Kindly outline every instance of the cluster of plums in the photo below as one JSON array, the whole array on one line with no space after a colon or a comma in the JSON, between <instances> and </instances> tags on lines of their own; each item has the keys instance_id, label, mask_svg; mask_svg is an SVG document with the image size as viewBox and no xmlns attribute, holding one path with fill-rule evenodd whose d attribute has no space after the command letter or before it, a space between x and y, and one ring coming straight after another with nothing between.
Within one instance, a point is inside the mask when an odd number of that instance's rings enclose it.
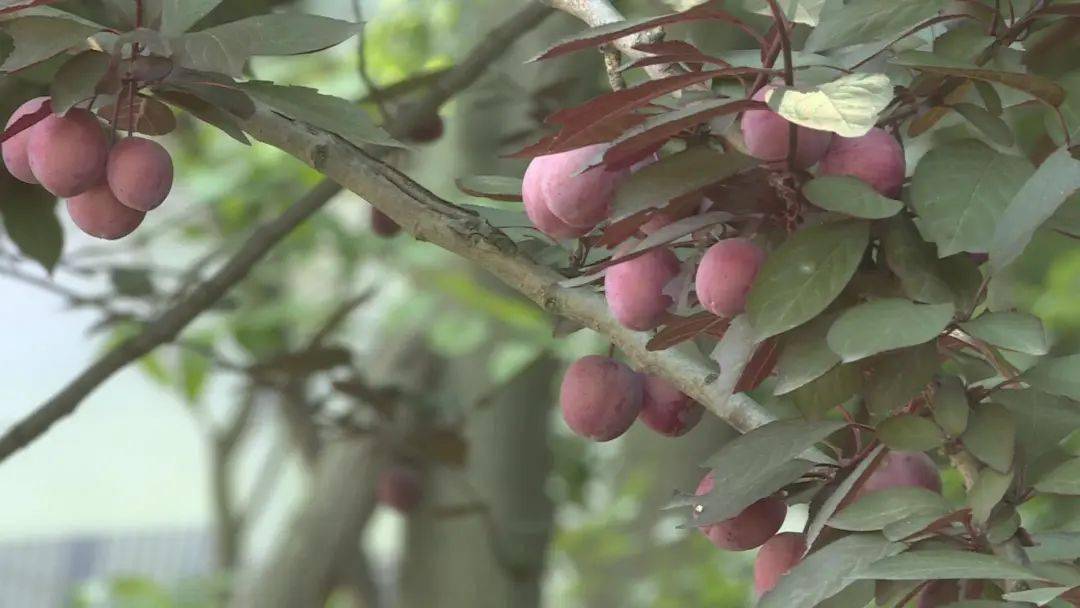
<instances>
[{"instance_id":1,"label":"cluster of plums","mask_svg":"<svg viewBox=\"0 0 1080 608\"><path fill-rule=\"evenodd\" d=\"M13 177L30 184L39 184L50 193L65 199L68 212L73 222L87 234L103 239L114 240L130 234L142 223L146 212L159 206L166 198L172 187L174 169L171 157L166 149L154 141L139 137L126 137L110 147L110 140L98 118L89 110L74 108L63 115L51 114L2 143L2 152L5 165ZM23 116L37 112L50 98L40 97L28 101L18 108L7 123L9 127Z\"/></svg>"},{"instance_id":2,"label":"cluster of plums","mask_svg":"<svg viewBox=\"0 0 1080 608\"><path fill-rule=\"evenodd\" d=\"M577 434L595 441L607 441L620 437L639 418L650 428L664 435L674 437L683 435L693 428L703 416L704 408L661 377L639 374L617 360L597 355L588 355L570 365L564 376L560 391L560 400L563 417L570 428Z\"/></svg>"},{"instance_id":3,"label":"cluster of plums","mask_svg":"<svg viewBox=\"0 0 1080 608\"><path fill-rule=\"evenodd\" d=\"M778 497L767 497L754 503L732 518L700 527L700 531L718 548L730 551L743 551L760 547L754 565L754 590L759 597L775 587L783 576L801 561L807 549L805 535L793 532L777 533L783 524L787 513L787 505ZM845 506L871 493L895 487L919 487L940 494L942 486L937 466L926 454L918 452L888 452L878 466L855 494L845 499ZM934 608L959 600L960 586L953 581L942 581L924 588L920 595L919 608ZM715 483L711 473L702 479L696 491L699 496L713 491Z\"/></svg>"},{"instance_id":4,"label":"cluster of plums","mask_svg":"<svg viewBox=\"0 0 1080 608\"><path fill-rule=\"evenodd\" d=\"M526 214L535 228L555 239L565 239L582 237L610 216L617 188L635 169L608 170L602 166L585 170L601 156L606 145L597 144L533 159L524 176L522 191ZM885 196L898 197L906 173L904 153L897 140L878 127L857 138L843 138L824 131L798 127L796 163L803 170L817 164L817 174L851 176L862 180ZM630 329L644 331L659 326L673 300L664 287L679 274L681 262L670 249L661 246L641 255L626 255L627 260L609 267L605 277L605 292L610 309L617 320ZM746 295L765 258L766 252L748 238L729 238L713 244L703 255L695 276L695 292L702 307L718 316L731 317L743 311ZM778 165L787 158L790 122L771 110L751 110L742 115L741 128L748 153L770 165ZM658 212L640 229L646 235L677 219ZM764 99L768 86L753 96L759 100ZM706 198L700 210L708 210L709 202ZM615 250L616 261L623 252Z\"/></svg>"}]
</instances>

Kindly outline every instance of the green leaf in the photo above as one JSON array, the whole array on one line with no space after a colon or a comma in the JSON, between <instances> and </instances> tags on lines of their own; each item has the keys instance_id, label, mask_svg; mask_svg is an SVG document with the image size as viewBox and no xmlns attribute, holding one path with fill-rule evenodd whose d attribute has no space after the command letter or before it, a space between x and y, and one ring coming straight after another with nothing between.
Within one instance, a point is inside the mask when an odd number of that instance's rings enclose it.
<instances>
[{"instance_id":1,"label":"green leaf","mask_svg":"<svg viewBox=\"0 0 1080 608\"><path fill-rule=\"evenodd\" d=\"M29 16L13 19L0 23L0 30L14 41L14 49L0 65L0 72L9 73L43 61L59 54L78 44L85 42L87 38L101 31L100 27L69 19L57 17Z\"/></svg>"},{"instance_id":2,"label":"green leaf","mask_svg":"<svg viewBox=\"0 0 1080 608\"><path fill-rule=\"evenodd\" d=\"M837 12L825 12L821 14L821 21L808 38L803 48L805 52L818 52L839 47L882 40L892 40L913 26L936 15L945 2L941 0L906 0L902 4L891 0L863 0L857 3L847 5Z\"/></svg>"},{"instance_id":3,"label":"green leaf","mask_svg":"<svg viewBox=\"0 0 1080 608\"><path fill-rule=\"evenodd\" d=\"M882 442L893 450L908 451L927 451L941 446L945 442L945 437L940 428L930 420L926 418L908 414L904 414L887 419L878 425L877 433Z\"/></svg>"},{"instance_id":4,"label":"green leaf","mask_svg":"<svg viewBox=\"0 0 1080 608\"><path fill-rule=\"evenodd\" d=\"M867 474L871 466L880 459L881 455L885 450L885 446L878 445L865 456L847 475L824 501L813 515L806 528L805 539L807 547L813 547L828 521L834 515L841 504L850 494L859 480Z\"/></svg>"},{"instance_id":5,"label":"green leaf","mask_svg":"<svg viewBox=\"0 0 1080 608\"><path fill-rule=\"evenodd\" d=\"M772 421L735 439L725 445L705 463L712 470L717 491L698 500L703 507L697 518L698 525L730 518L758 500L771 494L791 481L782 479L796 472L795 479L809 468L801 469L808 462L795 460L810 448L830 434L844 427L844 423L832 421L810 422L800 420Z\"/></svg>"},{"instance_id":6,"label":"green leaf","mask_svg":"<svg viewBox=\"0 0 1080 608\"><path fill-rule=\"evenodd\" d=\"M1058 209L1080 186L1080 161L1072 157L1067 148L1060 148L1043 162L1035 172L1017 192L1005 209L998 224L989 248L991 268L996 272L1014 262L1027 247L1038 228L1054 215Z\"/></svg>"},{"instance_id":7,"label":"green leaf","mask_svg":"<svg viewBox=\"0 0 1080 608\"><path fill-rule=\"evenodd\" d=\"M1015 143L1015 139L1009 126L1005 121L979 106L969 103L956 103L951 106L953 110L960 114L974 127L994 143L1006 147L1010 147Z\"/></svg>"},{"instance_id":8,"label":"green leaf","mask_svg":"<svg viewBox=\"0 0 1080 608\"><path fill-rule=\"evenodd\" d=\"M860 179L848 176L822 176L814 179L804 185L803 193L811 203L823 209L859 218L874 219L884 219L895 215L904 207L901 202L880 195L871 187Z\"/></svg>"},{"instance_id":9,"label":"green leaf","mask_svg":"<svg viewBox=\"0 0 1080 608\"><path fill-rule=\"evenodd\" d=\"M990 468L983 468L976 481L968 492L967 506L972 509L972 514L977 523L984 524L989 521L991 513L1004 496L1010 486L1014 476L1012 472L1001 473Z\"/></svg>"},{"instance_id":10,"label":"green leaf","mask_svg":"<svg viewBox=\"0 0 1080 608\"><path fill-rule=\"evenodd\" d=\"M336 45L352 37L360 31L360 24L313 15L290 13L274 13L250 17L181 36L174 41L175 58L183 67L225 73L237 77L242 75L244 65L252 56L284 56L316 52Z\"/></svg>"},{"instance_id":11,"label":"green leaf","mask_svg":"<svg viewBox=\"0 0 1080 608\"><path fill-rule=\"evenodd\" d=\"M1064 587L1042 587L1038 588L1012 592L1002 595L1002 599L1015 602L1020 602L1033 603L1039 606L1044 606L1062 595L1074 587L1066 586Z\"/></svg>"},{"instance_id":12,"label":"green leaf","mask_svg":"<svg viewBox=\"0 0 1080 608\"><path fill-rule=\"evenodd\" d=\"M920 160L913 177L911 189L912 204L920 219L922 232L938 244L938 256L943 257L962 252L987 252L994 239L994 232L1005 209L1023 184L1034 173L1029 161L1022 158L1002 154L975 140L962 140L935 147Z\"/></svg>"},{"instance_id":13,"label":"green leaf","mask_svg":"<svg viewBox=\"0 0 1080 608\"><path fill-rule=\"evenodd\" d=\"M866 494L834 516L829 522L830 527L841 530L856 531L871 531L883 529L887 525L914 516L923 516L942 517L949 512L949 507L941 495L921 487L903 486L884 489Z\"/></svg>"},{"instance_id":14,"label":"green leaf","mask_svg":"<svg viewBox=\"0 0 1080 608\"><path fill-rule=\"evenodd\" d=\"M828 346L846 362L856 361L878 353L921 344L935 339L951 321L954 313L953 304L924 305L901 299L880 299L861 304L847 310L834 322L827 335Z\"/></svg>"},{"instance_id":15,"label":"green leaf","mask_svg":"<svg viewBox=\"0 0 1080 608\"><path fill-rule=\"evenodd\" d=\"M861 260L869 239L869 227L865 221L846 221L820 225L804 229L796 233L767 258L752 287L747 300L747 309L751 322L761 340L807 322L819 314L836 298L851 279Z\"/></svg>"},{"instance_id":16,"label":"green leaf","mask_svg":"<svg viewBox=\"0 0 1080 608\"><path fill-rule=\"evenodd\" d=\"M879 561L868 568L855 574L855 578L887 580L932 580L955 579L1002 579L1013 580L1038 579L1036 574L1017 564L997 556L973 552L942 550L923 550L909 552Z\"/></svg>"},{"instance_id":17,"label":"green leaf","mask_svg":"<svg viewBox=\"0 0 1080 608\"><path fill-rule=\"evenodd\" d=\"M0 171L0 189L4 194L0 199L0 216L3 220L4 227L9 237L23 255L41 264L50 273L61 257L63 246L63 231L56 215L56 200L42 189L17 181L4 171Z\"/></svg>"},{"instance_id":18,"label":"green leaf","mask_svg":"<svg viewBox=\"0 0 1080 608\"><path fill-rule=\"evenodd\" d=\"M280 113L294 119L334 133L356 146L364 146L369 144L402 147L401 143L396 141L380 127L374 124L368 113L358 106L341 98L321 94L314 89L291 86L279 86L265 81L252 81L241 84L242 89Z\"/></svg>"},{"instance_id":19,"label":"green leaf","mask_svg":"<svg viewBox=\"0 0 1080 608\"><path fill-rule=\"evenodd\" d=\"M1023 374L1021 378L1032 386L1050 394L1064 397L1080 402L1080 354L1062 357L1045 359Z\"/></svg>"},{"instance_id":20,"label":"green leaf","mask_svg":"<svg viewBox=\"0 0 1080 608\"><path fill-rule=\"evenodd\" d=\"M109 275L114 288L120 294L131 297L143 297L157 293L148 268L123 268L117 267L111 269Z\"/></svg>"},{"instance_id":21,"label":"green leaf","mask_svg":"<svg viewBox=\"0 0 1080 608\"><path fill-rule=\"evenodd\" d=\"M912 50L903 52L891 59L890 63L916 69L924 72L1001 84L1027 93L1052 106L1060 106L1065 98L1065 91L1060 85L1047 78L1031 74L998 71L979 67L935 55L929 52Z\"/></svg>"},{"instance_id":22,"label":"green leaf","mask_svg":"<svg viewBox=\"0 0 1080 608\"><path fill-rule=\"evenodd\" d=\"M1026 461L1031 462L1045 453L1052 450L1075 429L1080 428L1080 409L1066 399L1050 395L1032 389L999 391L995 396L995 400L1007 408L1012 415L1016 425L1017 441L1023 449Z\"/></svg>"},{"instance_id":23,"label":"green leaf","mask_svg":"<svg viewBox=\"0 0 1080 608\"><path fill-rule=\"evenodd\" d=\"M924 241L917 231L911 219L905 216L899 216L890 219L886 224L885 233L882 239L882 250L889 268L899 277L903 291L907 296L916 301L935 304L953 302L955 296L947 281L943 277L933 245Z\"/></svg>"},{"instance_id":24,"label":"green leaf","mask_svg":"<svg viewBox=\"0 0 1080 608\"><path fill-rule=\"evenodd\" d=\"M869 566L882 559L898 554L906 548L902 543L889 542L878 534L853 534L839 539L808 555L787 574L781 578L776 587L764 595L757 604L757 608L812 608L851 585L855 579L872 578L863 575Z\"/></svg>"},{"instance_id":25,"label":"green leaf","mask_svg":"<svg viewBox=\"0 0 1080 608\"><path fill-rule=\"evenodd\" d=\"M722 153L705 146L693 146L682 151L663 158L635 172L617 187L613 210L613 218L618 219L645 209L657 207L673 199L722 180L752 166L755 161L748 157L734 152Z\"/></svg>"},{"instance_id":26,"label":"green leaf","mask_svg":"<svg viewBox=\"0 0 1080 608\"><path fill-rule=\"evenodd\" d=\"M872 363L865 397L868 410L876 417L883 417L895 409L904 405L921 391L929 383L940 368L940 360L934 343L927 343L916 347L906 349L876 357Z\"/></svg>"},{"instance_id":27,"label":"green leaf","mask_svg":"<svg viewBox=\"0 0 1080 608\"><path fill-rule=\"evenodd\" d=\"M986 110L992 115L996 117L1001 115L1003 110L1002 106L1002 102L997 92L989 82L983 81L974 81L975 88L983 102Z\"/></svg>"},{"instance_id":28,"label":"green leaf","mask_svg":"<svg viewBox=\"0 0 1080 608\"><path fill-rule=\"evenodd\" d=\"M458 189L471 196L498 201L517 202L522 201L522 186L523 182L522 178L493 175L469 175L455 179Z\"/></svg>"},{"instance_id":29,"label":"green leaf","mask_svg":"<svg viewBox=\"0 0 1080 608\"><path fill-rule=\"evenodd\" d=\"M223 0L163 0L162 13L162 24L161 29L164 34L172 36L182 34L188 30L220 4Z\"/></svg>"},{"instance_id":30,"label":"green leaf","mask_svg":"<svg viewBox=\"0 0 1080 608\"><path fill-rule=\"evenodd\" d=\"M1048 351L1046 334L1040 319L1027 313L1013 312L990 312L982 315L972 321L959 324L964 331L993 345L1006 349L1034 355L1045 355Z\"/></svg>"},{"instance_id":31,"label":"green leaf","mask_svg":"<svg viewBox=\"0 0 1080 608\"><path fill-rule=\"evenodd\" d=\"M176 107L183 109L196 118L219 129L237 141L245 145L251 145L249 140L242 129L231 114L192 94L183 91L163 90L155 90L155 95L160 99Z\"/></svg>"},{"instance_id":32,"label":"green leaf","mask_svg":"<svg viewBox=\"0 0 1080 608\"><path fill-rule=\"evenodd\" d=\"M93 98L98 84L108 71L111 59L108 54L96 51L85 51L68 60L58 71L54 77L50 89L53 113L64 114L77 103Z\"/></svg>"},{"instance_id":33,"label":"green leaf","mask_svg":"<svg viewBox=\"0 0 1080 608\"><path fill-rule=\"evenodd\" d=\"M961 437L964 446L979 460L1001 473L1007 473L1012 467L1015 445L1015 424L1008 409L996 403L986 403L975 408L970 417L968 428Z\"/></svg>"},{"instance_id":34,"label":"green leaf","mask_svg":"<svg viewBox=\"0 0 1080 608\"><path fill-rule=\"evenodd\" d=\"M845 137L858 137L866 134L875 124L881 111L893 100L893 90L889 77L883 74L853 73L805 91L781 87L772 88L766 98L771 108L789 121L805 127L832 132Z\"/></svg>"},{"instance_id":35,"label":"green leaf","mask_svg":"<svg viewBox=\"0 0 1080 608\"><path fill-rule=\"evenodd\" d=\"M851 364L835 366L820 377L798 388L790 394L791 399L802 414L804 418L811 420L820 419L839 405L844 403L862 389L863 385L862 371L858 365Z\"/></svg>"},{"instance_id":36,"label":"green leaf","mask_svg":"<svg viewBox=\"0 0 1080 608\"><path fill-rule=\"evenodd\" d=\"M965 388L961 380L954 376L946 376L941 379L939 386L934 394L933 407L933 415L936 422L949 436L954 437L961 435L967 427L970 409Z\"/></svg>"},{"instance_id":37,"label":"green leaf","mask_svg":"<svg viewBox=\"0 0 1080 608\"><path fill-rule=\"evenodd\" d=\"M818 25L821 12L827 0L778 0L778 3L786 17L793 22L814 26ZM772 16L771 8L766 0L752 0L747 3L747 8L753 13L770 17Z\"/></svg>"},{"instance_id":38,"label":"green leaf","mask_svg":"<svg viewBox=\"0 0 1080 608\"><path fill-rule=\"evenodd\" d=\"M1072 560L1080 557L1080 532L1044 532L1031 535L1035 545L1027 549L1029 558L1034 561L1047 561Z\"/></svg>"},{"instance_id":39,"label":"green leaf","mask_svg":"<svg viewBox=\"0 0 1080 608\"><path fill-rule=\"evenodd\" d=\"M1036 490L1052 494L1075 495L1080 495L1080 458L1074 458L1059 465L1043 476L1034 486Z\"/></svg>"},{"instance_id":40,"label":"green leaf","mask_svg":"<svg viewBox=\"0 0 1080 608\"><path fill-rule=\"evenodd\" d=\"M825 336L835 317L831 315L824 315L782 336L783 349L777 364L778 379L774 391L774 395L784 395L820 377L838 364L841 360L827 345Z\"/></svg>"},{"instance_id":41,"label":"green leaf","mask_svg":"<svg viewBox=\"0 0 1080 608\"><path fill-rule=\"evenodd\" d=\"M186 351L181 355L180 364L180 386L182 395L191 404L197 402L203 393L210 370L210 363L204 356Z\"/></svg>"}]
</instances>

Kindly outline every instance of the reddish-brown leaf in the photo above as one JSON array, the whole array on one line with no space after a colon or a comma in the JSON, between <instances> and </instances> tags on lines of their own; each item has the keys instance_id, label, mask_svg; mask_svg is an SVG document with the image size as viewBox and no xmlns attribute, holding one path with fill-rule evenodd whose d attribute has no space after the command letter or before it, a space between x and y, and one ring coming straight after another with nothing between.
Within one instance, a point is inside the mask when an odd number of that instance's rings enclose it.
<instances>
[{"instance_id":1,"label":"reddish-brown leaf","mask_svg":"<svg viewBox=\"0 0 1080 608\"><path fill-rule=\"evenodd\" d=\"M665 350L704 333L721 337L731 321L715 315L707 311L703 311L688 317L682 317L675 315L668 315L673 319L667 322L666 326L649 341L646 348L650 351L658 351Z\"/></svg>"},{"instance_id":2,"label":"reddish-brown leaf","mask_svg":"<svg viewBox=\"0 0 1080 608\"><path fill-rule=\"evenodd\" d=\"M532 61L544 60L587 48L594 48L636 33L675 23L712 19L726 22L736 26L745 31L754 31L743 22L733 15L719 8L724 3L720 0L712 0L681 12L671 13L655 17L619 22L600 26L572 36L554 45L536 57Z\"/></svg>"},{"instance_id":3,"label":"reddish-brown leaf","mask_svg":"<svg viewBox=\"0 0 1080 608\"><path fill-rule=\"evenodd\" d=\"M777 365L780 352L779 343L775 335L759 346L744 369L734 389L735 392L743 392L755 389L770 375Z\"/></svg>"},{"instance_id":4,"label":"reddish-brown leaf","mask_svg":"<svg viewBox=\"0 0 1080 608\"><path fill-rule=\"evenodd\" d=\"M509 155L513 158L530 158L567 151L594 144L605 143L615 140L628 129L640 124L647 120L647 116L635 114L631 114L612 118L589 126L565 138L562 133L545 137L539 141Z\"/></svg>"},{"instance_id":5,"label":"reddish-brown leaf","mask_svg":"<svg viewBox=\"0 0 1080 608\"><path fill-rule=\"evenodd\" d=\"M764 109L769 106L759 101L747 100L728 101L724 100L709 100L661 115L650 118L640 125L631 129L621 137L605 152L604 161L605 166L613 167L625 165L629 158L639 157L642 150L651 149L663 144L686 129L705 123L715 117L755 109Z\"/></svg>"},{"instance_id":6,"label":"reddish-brown leaf","mask_svg":"<svg viewBox=\"0 0 1080 608\"><path fill-rule=\"evenodd\" d=\"M627 217L613 223L606 228L597 243L600 246L611 248L625 241L634 235L642 225L648 222L652 214L652 209L644 209Z\"/></svg>"},{"instance_id":7,"label":"reddish-brown leaf","mask_svg":"<svg viewBox=\"0 0 1080 608\"><path fill-rule=\"evenodd\" d=\"M25 130L33 126L51 114L51 100L46 100L39 109L31 113L22 116L8 127L0 137L0 143L4 142Z\"/></svg>"},{"instance_id":8,"label":"reddish-brown leaf","mask_svg":"<svg viewBox=\"0 0 1080 608\"><path fill-rule=\"evenodd\" d=\"M580 129L604 119L632 112L645 106L654 99L695 84L716 78L751 75L761 71L756 68L740 68L719 69L678 75L660 79L647 81L637 86L605 94L578 106L561 110L548 117L547 123L560 125L569 130Z\"/></svg>"}]
</instances>

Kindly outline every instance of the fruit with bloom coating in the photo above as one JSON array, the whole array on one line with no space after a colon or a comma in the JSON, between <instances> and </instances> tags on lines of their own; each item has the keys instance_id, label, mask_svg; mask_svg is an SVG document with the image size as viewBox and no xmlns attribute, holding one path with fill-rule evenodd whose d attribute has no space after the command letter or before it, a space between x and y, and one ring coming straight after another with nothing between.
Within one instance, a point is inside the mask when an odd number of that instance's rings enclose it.
<instances>
[{"instance_id":1,"label":"fruit with bloom coating","mask_svg":"<svg viewBox=\"0 0 1080 608\"><path fill-rule=\"evenodd\" d=\"M679 260L669 249L661 247L609 267L605 276L605 295L609 308L616 319L625 327L639 331L652 329L660 325L666 311L673 303L672 297L664 293L665 286L679 274L680 266Z\"/></svg>"},{"instance_id":2,"label":"fruit with bloom coating","mask_svg":"<svg viewBox=\"0 0 1080 608\"><path fill-rule=\"evenodd\" d=\"M882 461L862 486L856 494L856 498L861 497L875 491L896 487L921 487L936 493L940 493L942 489L942 484L939 471L936 465L929 456L921 452L890 451L884 456Z\"/></svg>"},{"instance_id":3,"label":"fruit with bloom coating","mask_svg":"<svg viewBox=\"0 0 1080 608\"><path fill-rule=\"evenodd\" d=\"M20 181L30 184L39 184L38 180L34 176L30 167L27 148L30 135L36 124L18 133L2 143L2 154L5 165L11 175ZM37 97L26 102L17 108L8 121L5 128L11 127L19 118L37 111L41 108L42 104L49 100L49 97Z\"/></svg>"},{"instance_id":4,"label":"fruit with bloom coating","mask_svg":"<svg viewBox=\"0 0 1080 608\"><path fill-rule=\"evenodd\" d=\"M733 518L699 527L701 531L718 548L733 551L744 551L760 546L773 536L783 524L788 507L781 499L766 497L752 504ZM715 488L715 480L711 472L701 480L695 493L699 496L707 494Z\"/></svg>"},{"instance_id":5,"label":"fruit with bloom coating","mask_svg":"<svg viewBox=\"0 0 1080 608\"><path fill-rule=\"evenodd\" d=\"M413 467L396 464L388 467L381 471L378 478L376 488L376 495L379 502L392 508L402 513L408 513L414 510L422 498L422 480L420 475Z\"/></svg>"},{"instance_id":6,"label":"fruit with bloom coating","mask_svg":"<svg viewBox=\"0 0 1080 608\"><path fill-rule=\"evenodd\" d=\"M771 590L778 584L781 578L800 562L806 550L805 535L792 532L778 534L767 541L758 552L754 565L754 586L755 594L759 597Z\"/></svg>"},{"instance_id":7,"label":"fruit with bloom coating","mask_svg":"<svg viewBox=\"0 0 1080 608\"><path fill-rule=\"evenodd\" d=\"M756 276L765 259L765 251L748 239L734 238L720 241L708 249L698 267L695 279L695 289L699 300L707 310L719 316L730 317L741 313L745 308L747 295Z\"/></svg>"},{"instance_id":8,"label":"fruit with bloom coating","mask_svg":"<svg viewBox=\"0 0 1080 608\"><path fill-rule=\"evenodd\" d=\"M610 171L602 167L596 167L582 172L587 166L596 161L606 148L605 144L596 144L572 150L534 158L530 163L524 177L522 194L527 213L538 229L558 238L570 238L579 232L583 234L609 216L617 185L631 173L629 169ZM558 224L543 216L545 209L562 224Z\"/></svg>"},{"instance_id":9,"label":"fruit with bloom coating","mask_svg":"<svg viewBox=\"0 0 1080 608\"><path fill-rule=\"evenodd\" d=\"M122 204L112 193L107 183L103 182L97 186L66 200L66 207L69 215L75 224L84 232L95 237L108 240L116 240L133 232L143 221L145 214Z\"/></svg>"},{"instance_id":10,"label":"fruit with bloom coating","mask_svg":"<svg viewBox=\"0 0 1080 608\"><path fill-rule=\"evenodd\" d=\"M607 441L617 438L628 430L640 412L643 398L643 382L641 377L624 364L607 357L596 355L588 355L571 364L563 378L560 391L560 403L563 417L569 427L577 434L596 441Z\"/></svg>"},{"instance_id":11,"label":"fruit with bloom coating","mask_svg":"<svg viewBox=\"0 0 1080 608\"><path fill-rule=\"evenodd\" d=\"M141 137L128 137L117 143L109 153L107 165L107 177L110 188L118 200L125 205L134 209L145 212L158 207L167 197L172 187L174 174L173 162L168 151L157 142Z\"/></svg>"},{"instance_id":12,"label":"fruit with bloom coating","mask_svg":"<svg viewBox=\"0 0 1080 608\"><path fill-rule=\"evenodd\" d=\"M641 413L639 417L648 427L665 436L676 437L686 434L699 423L704 413L704 407L680 391L664 378L647 374L644 378L644 395Z\"/></svg>"},{"instance_id":13,"label":"fruit with bloom coating","mask_svg":"<svg viewBox=\"0 0 1080 608\"><path fill-rule=\"evenodd\" d=\"M749 110L744 113L740 125L747 150L751 156L767 162L780 164L788 157L790 122L772 110L767 110ZM797 133L796 165L801 168L807 168L818 162L825 153L833 137L833 133L799 126ZM754 94L753 99L757 101L764 101L768 92L773 88L767 85Z\"/></svg>"},{"instance_id":14,"label":"fruit with bloom coating","mask_svg":"<svg viewBox=\"0 0 1080 608\"><path fill-rule=\"evenodd\" d=\"M51 115L45 118L32 129L27 145L29 164L34 176L45 189L58 197L73 197L99 185L104 179L108 154L107 138L97 118L86 110L73 108L65 116Z\"/></svg>"},{"instance_id":15,"label":"fruit with bloom coating","mask_svg":"<svg viewBox=\"0 0 1080 608\"><path fill-rule=\"evenodd\" d=\"M875 127L863 136L853 138L835 137L821 160L818 171L820 175L853 176L865 182L882 195L895 198L899 196L906 172L906 163L903 149L897 140L882 129Z\"/></svg>"}]
</instances>

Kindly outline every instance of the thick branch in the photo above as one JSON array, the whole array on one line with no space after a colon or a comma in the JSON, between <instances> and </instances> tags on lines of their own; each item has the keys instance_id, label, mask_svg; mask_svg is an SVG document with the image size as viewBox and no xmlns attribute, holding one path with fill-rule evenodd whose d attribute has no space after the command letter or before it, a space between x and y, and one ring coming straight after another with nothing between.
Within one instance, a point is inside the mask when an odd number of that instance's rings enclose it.
<instances>
[{"instance_id":1,"label":"thick branch","mask_svg":"<svg viewBox=\"0 0 1080 608\"><path fill-rule=\"evenodd\" d=\"M265 109L260 109L243 126L257 139L286 151L303 160L371 203L420 240L428 241L472 261L549 312L572 319L606 336L643 370L668 377L682 390L707 406L712 411L737 429L747 431L772 419L768 413L744 396L731 397L716 379L716 369L676 349L653 353L645 348L650 334L625 329L610 314L602 297L586 289L567 289L558 284L564 278L551 269L537 264L518 250L511 239L478 216L440 198L373 155L331 135L282 117Z\"/></svg>"}]
</instances>

